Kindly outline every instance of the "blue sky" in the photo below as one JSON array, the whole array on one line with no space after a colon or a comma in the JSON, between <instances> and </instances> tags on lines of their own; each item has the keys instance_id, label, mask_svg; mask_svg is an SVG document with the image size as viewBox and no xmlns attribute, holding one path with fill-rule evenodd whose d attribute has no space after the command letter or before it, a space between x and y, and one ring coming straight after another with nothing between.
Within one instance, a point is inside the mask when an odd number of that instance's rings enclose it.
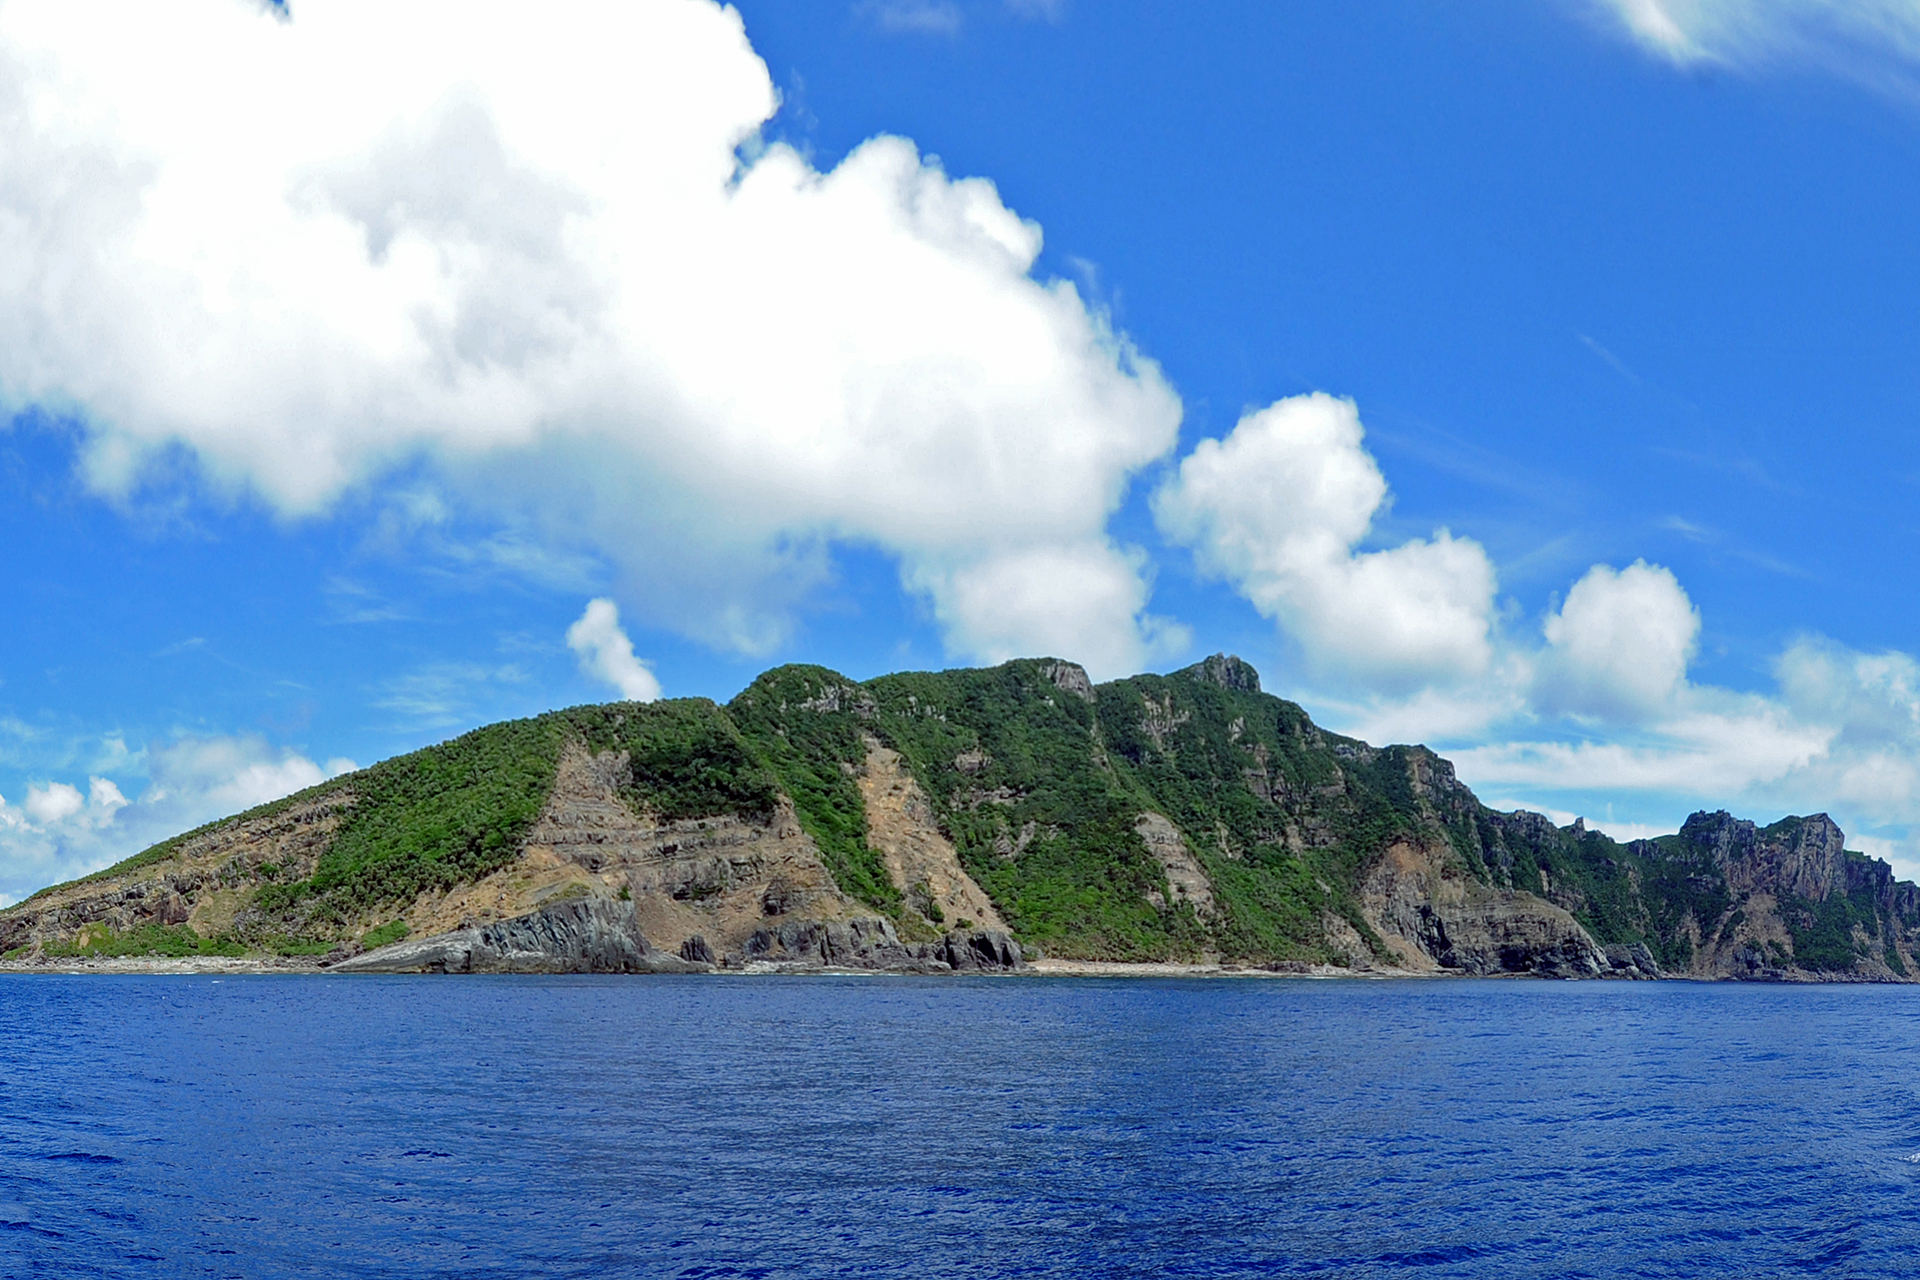
<instances>
[{"instance_id":1,"label":"blue sky","mask_svg":"<svg viewBox=\"0 0 1920 1280\"><path fill-rule=\"evenodd\" d=\"M1783 0L1147 5L1114 0L809 0L584 4L552 18L514 7L319 3L275 15L232 0L94 9L10 0L0 6L8 181L0 185L0 516L9 622L0 649L0 896L101 865L182 827L491 720L616 696L729 696L770 664L813 661L856 675L1058 652L1108 677L1233 650L1332 728L1444 749L1483 798L1639 835L1722 805L1760 819L1828 809L1863 847L1920 873L1920 646L1909 565L1916 520L1920 244L1909 232L1920 149L1920 4Z\"/></svg>"}]
</instances>

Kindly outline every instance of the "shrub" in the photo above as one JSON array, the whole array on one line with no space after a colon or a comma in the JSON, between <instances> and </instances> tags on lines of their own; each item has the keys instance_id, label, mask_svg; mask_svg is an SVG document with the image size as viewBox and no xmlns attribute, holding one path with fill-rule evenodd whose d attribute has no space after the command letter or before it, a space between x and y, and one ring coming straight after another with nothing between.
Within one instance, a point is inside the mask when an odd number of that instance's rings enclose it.
<instances>
[{"instance_id":1,"label":"shrub","mask_svg":"<svg viewBox=\"0 0 1920 1280\"><path fill-rule=\"evenodd\" d=\"M368 930L362 937L361 943L369 949L381 947L404 939L410 934L410 928L405 921L396 919Z\"/></svg>"}]
</instances>

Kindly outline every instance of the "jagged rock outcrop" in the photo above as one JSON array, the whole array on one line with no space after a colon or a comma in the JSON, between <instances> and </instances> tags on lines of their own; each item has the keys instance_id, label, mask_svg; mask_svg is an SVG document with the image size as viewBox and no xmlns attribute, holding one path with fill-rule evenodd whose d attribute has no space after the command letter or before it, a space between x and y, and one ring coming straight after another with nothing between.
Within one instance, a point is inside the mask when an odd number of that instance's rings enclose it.
<instances>
[{"instance_id":1,"label":"jagged rock outcrop","mask_svg":"<svg viewBox=\"0 0 1920 1280\"><path fill-rule=\"evenodd\" d=\"M1786 824L1785 829L1763 834L1754 822L1737 819L1723 811L1693 814L1680 829L1678 847L1688 856L1705 857L1725 876L1728 889L1736 896L1762 892L1795 896L1815 901L1824 900L1838 885L1844 893L1844 835L1824 813Z\"/></svg>"},{"instance_id":2,"label":"jagged rock outcrop","mask_svg":"<svg viewBox=\"0 0 1920 1280\"><path fill-rule=\"evenodd\" d=\"M682 973L709 967L651 947L640 930L633 905L603 898L577 899L514 918L395 943L332 964L332 971L347 973Z\"/></svg>"},{"instance_id":3,"label":"jagged rock outcrop","mask_svg":"<svg viewBox=\"0 0 1920 1280\"><path fill-rule=\"evenodd\" d=\"M1685 971L1691 976L1783 980L1834 979L1896 981L1914 974L1914 940L1920 918L1914 887L1894 882L1888 865L1845 850L1844 834L1826 814L1786 818L1765 828L1722 811L1692 814L1676 837L1632 847L1696 869L1687 881L1696 890L1672 932L1691 952Z\"/></svg>"},{"instance_id":4,"label":"jagged rock outcrop","mask_svg":"<svg viewBox=\"0 0 1920 1280\"><path fill-rule=\"evenodd\" d=\"M1256 694L1262 692L1258 671L1235 655L1215 654L1183 672L1192 679L1212 684L1229 691Z\"/></svg>"},{"instance_id":5,"label":"jagged rock outcrop","mask_svg":"<svg viewBox=\"0 0 1920 1280\"><path fill-rule=\"evenodd\" d=\"M1077 663L1054 661L1041 668L1044 675L1056 688L1084 701L1091 702L1095 700L1095 688L1085 669Z\"/></svg>"},{"instance_id":6,"label":"jagged rock outcrop","mask_svg":"<svg viewBox=\"0 0 1920 1280\"><path fill-rule=\"evenodd\" d=\"M919 972L1011 972L1026 968L1021 948L1006 932L997 929L950 932L935 942L911 944L901 941L890 920L873 918L840 922L796 921L757 931L729 961L741 964L773 964L789 967L821 967Z\"/></svg>"},{"instance_id":7,"label":"jagged rock outcrop","mask_svg":"<svg viewBox=\"0 0 1920 1280\"><path fill-rule=\"evenodd\" d=\"M641 930L633 904L603 897L566 902L510 919L398 942L333 962L328 968L337 973L580 973L620 974L705 972L718 967L746 968L879 970L924 973L955 972L1014 972L1026 967L1018 944L999 929L951 933L932 943L904 944L885 918L787 921L751 934L741 950L717 961L703 936L693 935L672 952L652 947Z\"/></svg>"},{"instance_id":8,"label":"jagged rock outcrop","mask_svg":"<svg viewBox=\"0 0 1920 1280\"><path fill-rule=\"evenodd\" d=\"M1605 951L1567 911L1531 894L1487 886L1467 878L1450 848L1400 842L1389 848L1364 881L1360 900L1369 922L1387 942L1403 967L1415 970L1450 970L1470 975L1525 974L1554 977L1596 977L1614 974L1616 967Z\"/></svg>"}]
</instances>

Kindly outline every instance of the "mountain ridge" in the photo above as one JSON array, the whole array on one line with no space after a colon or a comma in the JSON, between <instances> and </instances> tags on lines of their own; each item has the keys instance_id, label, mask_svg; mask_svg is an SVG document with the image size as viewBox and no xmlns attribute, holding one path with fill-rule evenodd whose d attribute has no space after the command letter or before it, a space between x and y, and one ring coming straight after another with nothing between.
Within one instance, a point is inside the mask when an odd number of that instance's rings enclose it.
<instances>
[{"instance_id":1,"label":"mountain ridge","mask_svg":"<svg viewBox=\"0 0 1920 1280\"><path fill-rule=\"evenodd\" d=\"M1094 684L1077 664L1051 658L855 681L819 666L788 665L764 673L725 706L703 699L587 705L488 726L175 837L99 873L44 890L0 914L0 949L14 962L143 953L307 956L332 967L668 969L822 964L930 970L1019 967L1023 953L1089 960L1182 961L1477 974L1913 981L1920 889L1852 850L1825 814L1762 826L1721 813L1696 813L1674 835L1626 843L1536 814L1490 810L1456 777L1451 763L1423 746L1374 746L1320 729L1299 706L1264 692L1252 666L1223 653L1176 672ZM542 959L532 937L559 949Z\"/></svg>"}]
</instances>

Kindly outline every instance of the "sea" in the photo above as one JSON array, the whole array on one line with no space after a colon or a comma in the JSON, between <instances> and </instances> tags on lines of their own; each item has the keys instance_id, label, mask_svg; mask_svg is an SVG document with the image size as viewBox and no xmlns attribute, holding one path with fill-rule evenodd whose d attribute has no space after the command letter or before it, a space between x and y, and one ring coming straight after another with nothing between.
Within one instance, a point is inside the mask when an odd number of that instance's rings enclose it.
<instances>
[{"instance_id":1,"label":"sea","mask_svg":"<svg viewBox=\"0 0 1920 1280\"><path fill-rule=\"evenodd\" d=\"M1920 1276L1920 988L1447 980L801 977L17 976L0 977L0 1275L42 1277L1376 1277Z\"/></svg>"}]
</instances>

